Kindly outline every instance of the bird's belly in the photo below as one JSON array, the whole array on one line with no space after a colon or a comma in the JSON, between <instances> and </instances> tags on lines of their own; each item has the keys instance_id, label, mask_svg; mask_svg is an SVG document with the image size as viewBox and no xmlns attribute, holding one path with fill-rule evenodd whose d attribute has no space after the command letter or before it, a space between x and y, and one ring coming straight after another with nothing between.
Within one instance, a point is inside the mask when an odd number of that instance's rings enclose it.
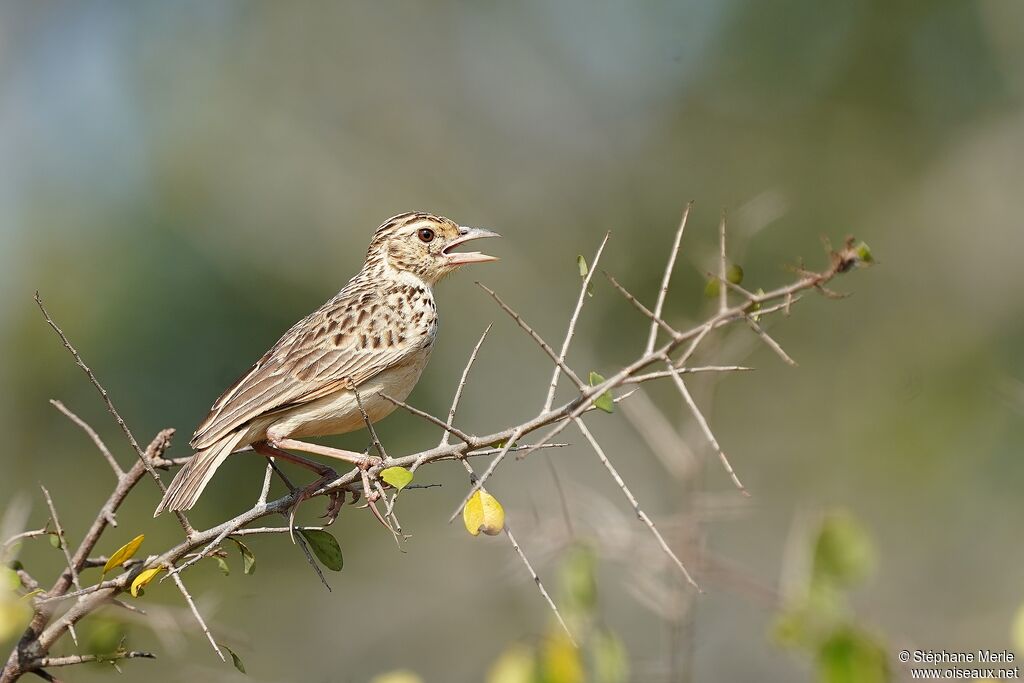
<instances>
[{"instance_id":1,"label":"bird's belly","mask_svg":"<svg viewBox=\"0 0 1024 683\"><path fill-rule=\"evenodd\" d=\"M362 429L365 425L354 392L344 390L290 410L277 418L266 430L278 437L300 437L342 434ZM428 350L411 362L384 370L358 387L359 397L370 420L375 423L389 415L397 407L381 395L385 394L399 400L404 400L414 388L430 354Z\"/></svg>"}]
</instances>

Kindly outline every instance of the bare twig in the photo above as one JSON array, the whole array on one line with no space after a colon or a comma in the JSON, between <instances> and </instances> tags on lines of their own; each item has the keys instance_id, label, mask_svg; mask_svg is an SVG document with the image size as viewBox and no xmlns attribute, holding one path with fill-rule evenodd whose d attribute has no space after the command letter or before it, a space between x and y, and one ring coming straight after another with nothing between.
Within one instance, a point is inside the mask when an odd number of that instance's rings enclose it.
<instances>
[{"instance_id":1,"label":"bare twig","mask_svg":"<svg viewBox=\"0 0 1024 683\"><path fill-rule=\"evenodd\" d=\"M462 511L465 506L476 492L482 488L483 483L494 471L507 454L515 441L521 437L523 433L523 429L516 429L501 447L501 450L488 466L481 477L472 485L470 491L464 498L456 510L453 512L448 521L450 523L454 521Z\"/></svg>"},{"instance_id":2,"label":"bare twig","mask_svg":"<svg viewBox=\"0 0 1024 683\"><path fill-rule=\"evenodd\" d=\"M469 373L476 360L479 351L493 324L488 324L473 349L459 380L448 415L447 424L443 433L439 446L448 446L451 427L454 423L454 419L460 402Z\"/></svg>"},{"instance_id":3,"label":"bare twig","mask_svg":"<svg viewBox=\"0 0 1024 683\"><path fill-rule=\"evenodd\" d=\"M689 391L670 360L666 357L666 365L672 373L672 378L676 386L711 445L717 453L722 464L733 483L743 494L749 496L748 492L739 479L701 412L697 406Z\"/></svg>"},{"instance_id":4,"label":"bare twig","mask_svg":"<svg viewBox=\"0 0 1024 683\"><path fill-rule=\"evenodd\" d=\"M651 320L653 324L661 328L673 339L678 337L680 333L671 326L665 321L645 306L612 276L608 272L601 270L609 281L627 300L631 304Z\"/></svg>"},{"instance_id":5,"label":"bare twig","mask_svg":"<svg viewBox=\"0 0 1024 683\"><path fill-rule=\"evenodd\" d=\"M544 586L542 581L518 543L506 523L503 529L513 548L523 563L544 599L547 603L572 644L577 647L577 643L556 605ZM476 478L476 474L470 463L465 459L460 460L473 482Z\"/></svg>"},{"instance_id":6,"label":"bare twig","mask_svg":"<svg viewBox=\"0 0 1024 683\"><path fill-rule=\"evenodd\" d=\"M649 516L642 510L636 498L624 482L616 469L607 457L602 448L581 419L575 418L575 423L594 450L599 459L606 468L629 501L638 517L647 527L655 537L662 549L673 561L681 572L686 581L694 588L700 591L699 587L682 562L668 544Z\"/></svg>"},{"instance_id":7,"label":"bare twig","mask_svg":"<svg viewBox=\"0 0 1024 683\"><path fill-rule=\"evenodd\" d=\"M562 363L556 363L542 412L546 412L552 407L560 373L575 331L575 327L579 316L585 302L594 272L598 267L601 256L610 236L610 231L605 234L599 246L583 280L574 310L570 318L566 334L558 357Z\"/></svg>"},{"instance_id":8,"label":"bare twig","mask_svg":"<svg viewBox=\"0 0 1024 683\"><path fill-rule=\"evenodd\" d=\"M124 473L109 449L95 430L81 418L65 406L61 401L52 399L49 401L55 408L67 417L84 431L94 443L100 452L107 460L117 477L120 478Z\"/></svg>"},{"instance_id":9,"label":"bare twig","mask_svg":"<svg viewBox=\"0 0 1024 683\"><path fill-rule=\"evenodd\" d=\"M125 651L102 655L87 654L83 655L72 655L61 657L46 657L37 661L36 665L43 668L53 668L93 662L112 662L118 660L140 658L154 659L157 657L153 653L142 651Z\"/></svg>"},{"instance_id":10,"label":"bare twig","mask_svg":"<svg viewBox=\"0 0 1024 683\"><path fill-rule=\"evenodd\" d=\"M745 317L746 322L768 347L773 351L785 362L789 365L795 367L799 364L789 356L777 341L773 338L750 316Z\"/></svg>"},{"instance_id":11,"label":"bare twig","mask_svg":"<svg viewBox=\"0 0 1024 683\"><path fill-rule=\"evenodd\" d=\"M204 633L210 643L212 648L222 661L226 661L225 657L223 653L213 637L205 621L198 610L192 597L187 589L178 573L172 573L171 575L174 581Z\"/></svg>"},{"instance_id":12,"label":"bare twig","mask_svg":"<svg viewBox=\"0 0 1024 683\"><path fill-rule=\"evenodd\" d=\"M412 414L422 418L432 423L462 440L467 443L474 442L473 438L455 427L426 412L412 406L400 400L385 394L379 394L386 400L404 409Z\"/></svg>"},{"instance_id":13,"label":"bare twig","mask_svg":"<svg viewBox=\"0 0 1024 683\"><path fill-rule=\"evenodd\" d=\"M64 554L73 585L80 590L81 586L78 575L78 571L69 551L66 537L50 493L45 486L40 485L43 494L50 512L50 517L54 524L55 529L63 555ZM77 634L72 626L69 630L74 642L78 644Z\"/></svg>"},{"instance_id":14,"label":"bare twig","mask_svg":"<svg viewBox=\"0 0 1024 683\"><path fill-rule=\"evenodd\" d=\"M108 410L112 415L147 470L158 486L162 494L166 493L166 488L152 464L146 458L145 452L140 447L130 429L115 407L106 390L100 383L91 369L85 363L78 351L74 348L65 334L57 324L53 321L37 291L34 298L48 325L57 333L65 347L75 360L76 364L80 367L87 376L94 387L100 394ZM194 531L184 514L179 511L175 511L175 515L186 534L191 535Z\"/></svg>"},{"instance_id":15,"label":"bare twig","mask_svg":"<svg viewBox=\"0 0 1024 683\"><path fill-rule=\"evenodd\" d=\"M685 209L675 236L661 284L653 313L655 318L660 318L662 313L664 303L668 290L672 274L690 211L694 203L690 200ZM647 342L643 354L648 355L653 352L657 338L658 324L652 321Z\"/></svg>"},{"instance_id":16,"label":"bare twig","mask_svg":"<svg viewBox=\"0 0 1024 683\"><path fill-rule=\"evenodd\" d=\"M724 209L721 214L719 229L720 240L719 241L720 250L719 255L719 276L722 283L728 283L727 271L726 244L726 214ZM719 312L725 312L728 308L727 286L719 285Z\"/></svg>"},{"instance_id":17,"label":"bare twig","mask_svg":"<svg viewBox=\"0 0 1024 683\"><path fill-rule=\"evenodd\" d=\"M475 283L486 291L498 304L538 345L560 369L568 375L581 390L586 385L578 376L565 362L562 358L558 356L547 342L527 324L523 318L503 301L494 291L481 283Z\"/></svg>"},{"instance_id":18,"label":"bare twig","mask_svg":"<svg viewBox=\"0 0 1024 683\"><path fill-rule=\"evenodd\" d=\"M540 578L512 534L507 524L505 525L504 531L514 549L527 569L538 588L541 594L553 612L560 625L574 647L579 647L560 612L545 588Z\"/></svg>"},{"instance_id":19,"label":"bare twig","mask_svg":"<svg viewBox=\"0 0 1024 683\"><path fill-rule=\"evenodd\" d=\"M373 445L377 450L380 457L386 462L389 458L379 438L375 428L366 411L363 405L360 393L357 387L353 385L350 388L356 399L357 406L366 427L371 437Z\"/></svg>"}]
</instances>

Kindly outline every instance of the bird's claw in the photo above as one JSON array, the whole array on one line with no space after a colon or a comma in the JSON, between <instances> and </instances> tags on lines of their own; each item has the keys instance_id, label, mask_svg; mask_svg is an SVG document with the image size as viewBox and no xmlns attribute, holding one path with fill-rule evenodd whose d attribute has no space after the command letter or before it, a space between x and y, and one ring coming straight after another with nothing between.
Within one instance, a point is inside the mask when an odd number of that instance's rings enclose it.
<instances>
[{"instance_id":1,"label":"bird's claw","mask_svg":"<svg viewBox=\"0 0 1024 683\"><path fill-rule=\"evenodd\" d=\"M329 526L333 524L336 520L344 503L344 493L340 491L332 491L328 493L329 503L327 511L320 517L325 520L324 525Z\"/></svg>"},{"instance_id":2,"label":"bird's claw","mask_svg":"<svg viewBox=\"0 0 1024 683\"><path fill-rule=\"evenodd\" d=\"M297 498L289 509L289 534L294 545L295 515L300 505L313 497L315 493L325 485L337 479L338 475L334 470L328 468L319 479L300 490ZM329 500L327 511L322 516L326 521L324 526L330 526L336 520L344 501L343 493L339 491L331 491L327 493Z\"/></svg>"}]
</instances>

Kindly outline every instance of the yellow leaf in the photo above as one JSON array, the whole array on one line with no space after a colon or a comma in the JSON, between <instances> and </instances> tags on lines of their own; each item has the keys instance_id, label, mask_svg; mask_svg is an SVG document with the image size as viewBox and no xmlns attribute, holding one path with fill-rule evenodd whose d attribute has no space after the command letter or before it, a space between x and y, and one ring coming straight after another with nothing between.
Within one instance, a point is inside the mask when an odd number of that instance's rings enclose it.
<instances>
[{"instance_id":1,"label":"yellow leaf","mask_svg":"<svg viewBox=\"0 0 1024 683\"><path fill-rule=\"evenodd\" d=\"M541 661L542 680L563 683L583 683L586 679L584 665L579 651L564 633L557 633L546 639L542 646Z\"/></svg>"},{"instance_id":2,"label":"yellow leaf","mask_svg":"<svg viewBox=\"0 0 1024 683\"><path fill-rule=\"evenodd\" d=\"M423 683L423 679L413 672L406 670L398 670L381 674L372 679L371 683Z\"/></svg>"},{"instance_id":3,"label":"yellow leaf","mask_svg":"<svg viewBox=\"0 0 1024 683\"><path fill-rule=\"evenodd\" d=\"M465 527L470 534L475 536L482 532L488 535L497 535L503 530L505 514L502 506L493 496L481 488L470 499L463 510L463 516Z\"/></svg>"},{"instance_id":4,"label":"yellow leaf","mask_svg":"<svg viewBox=\"0 0 1024 683\"><path fill-rule=\"evenodd\" d=\"M145 586L155 578L163 569L163 567L156 567L141 572L133 581L131 585L130 592L133 597L138 597L139 590Z\"/></svg>"},{"instance_id":5,"label":"yellow leaf","mask_svg":"<svg viewBox=\"0 0 1024 683\"><path fill-rule=\"evenodd\" d=\"M133 557L141 545L144 539L144 534L140 534L124 545L111 555L103 567L102 574L105 574L114 568L122 564Z\"/></svg>"}]
</instances>

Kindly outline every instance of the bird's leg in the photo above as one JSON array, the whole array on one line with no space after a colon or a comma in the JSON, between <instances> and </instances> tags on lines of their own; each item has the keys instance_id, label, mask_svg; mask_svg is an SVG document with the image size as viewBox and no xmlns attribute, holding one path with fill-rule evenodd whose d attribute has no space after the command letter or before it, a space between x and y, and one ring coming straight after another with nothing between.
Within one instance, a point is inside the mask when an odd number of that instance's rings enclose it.
<instances>
[{"instance_id":1,"label":"bird's leg","mask_svg":"<svg viewBox=\"0 0 1024 683\"><path fill-rule=\"evenodd\" d=\"M261 441L252 444L253 449L265 456L274 457L289 461L312 470L321 475L321 477L301 490L299 497L290 509L289 516L289 526L291 530L294 526L294 516L299 505L310 497L323 486L338 478L338 474L334 469L312 460L284 450L266 441ZM328 493L330 501L327 511L324 516L326 520L325 524L329 526L336 520L344 500L344 491L332 491Z\"/></svg>"},{"instance_id":2,"label":"bird's leg","mask_svg":"<svg viewBox=\"0 0 1024 683\"><path fill-rule=\"evenodd\" d=\"M270 436L268 440L273 446L279 449L292 449L338 459L360 467L371 466L379 463L380 458L366 454L359 453L289 438L274 438Z\"/></svg>"}]
</instances>

